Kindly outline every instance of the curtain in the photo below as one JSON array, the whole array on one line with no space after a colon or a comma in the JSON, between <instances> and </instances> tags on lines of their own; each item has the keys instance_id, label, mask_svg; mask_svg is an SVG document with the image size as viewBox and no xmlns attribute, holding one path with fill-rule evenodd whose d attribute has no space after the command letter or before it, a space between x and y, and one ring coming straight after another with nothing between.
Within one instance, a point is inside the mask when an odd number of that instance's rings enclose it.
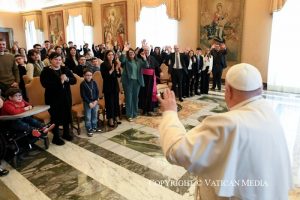
<instances>
[{"instance_id":1,"label":"curtain","mask_svg":"<svg viewBox=\"0 0 300 200\"><path fill-rule=\"evenodd\" d=\"M65 10L66 19L68 20L69 18L69 16L77 16L81 15L82 17L83 24L86 26L94 26L93 17L92 12L93 14L92 8L90 3L84 3L82 4L77 4L73 5L66 9ZM67 25L69 22L70 21L67 21Z\"/></svg>"},{"instance_id":2,"label":"curtain","mask_svg":"<svg viewBox=\"0 0 300 200\"><path fill-rule=\"evenodd\" d=\"M82 15L78 15L80 16L69 16L68 22L69 22L66 29L67 37L67 41L73 41L75 45L76 44L78 49L81 47L79 46L85 44L83 43L87 43L90 45L89 48L91 48L91 43L92 45L93 43L93 28L90 26L86 26L84 25Z\"/></svg>"},{"instance_id":3,"label":"curtain","mask_svg":"<svg viewBox=\"0 0 300 200\"><path fill-rule=\"evenodd\" d=\"M287 0L271 0L271 4L270 7L271 13L278 11L282 9L286 1Z\"/></svg>"},{"instance_id":4,"label":"curtain","mask_svg":"<svg viewBox=\"0 0 300 200\"><path fill-rule=\"evenodd\" d=\"M180 0L134 0L134 17L135 21L139 21L140 17L140 14L142 7L157 7L162 4L165 4L167 9L167 14L169 18L173 19L180 20Z\"/></svg>"},{"instance_id":5,"label":"curtain","mask_svg":"<svg viewBox=\"0 0 300 200\"><path fill-rule=\"evenodd\" d=\"M43 34L40 30L35 28L35 22L33 21L26 21L25 24L25 34L26 44L27 50L32 49L34 44L38 43L41 44L43 43L44 39Z\"/></svg>"},{"instance_id":6,"label":"curtain","mask_svg":"<svg viewBox=\"0 0 300 200\"><path fill-rule=\"evenodd\" d=\"M168 45L172 45L177 44L178 22L177 20L172 20L167 16L166 5L160 5L160 6L152 8L147 7L143 7L140 14L140 20L136 24L136 46L141 46L141 41L146 38L148 45L158 46L162 47Z\"/></svg>"},{"instance_id":7,"label":"curtain","mask_svg":"<svg viewBox=\"0 0 300 200\"><path fill-rule=\"evenodd\" d=\"M35 28L40 30L43 31L42 14L42 12L40 11L36 11L32 12L24 13L22 15L23 21L24 28L27 20L27 22L33 21L35 25Z\"/></svg>"},{"instance_id":8,"label":"curtain","mask_svg":"<svg viewBox=\"0 0 300 200\"><path fill-rule=\"evenodd\" d=\"M300 93L300 83L299 79L300 69L297 59L299 56L299 51L300 41L297 39L300 34L300 27L298 26L300 17L300 0L289 0L281 11L273 13L273 19L271 39L270 52L268 68L268 90L273 90L277 91L284 92Z\"/></svg>"}]
</instances>

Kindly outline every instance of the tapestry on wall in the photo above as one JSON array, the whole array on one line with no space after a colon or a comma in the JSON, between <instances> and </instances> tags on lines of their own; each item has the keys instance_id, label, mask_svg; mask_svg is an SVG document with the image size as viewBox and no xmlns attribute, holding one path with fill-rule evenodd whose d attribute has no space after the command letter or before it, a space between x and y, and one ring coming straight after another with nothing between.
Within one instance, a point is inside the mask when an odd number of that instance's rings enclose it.
<instances>
[{"instance_id":1,"label":"tapestry on wall","mask_svg":"<svg viewBox=\"0 0 300 200\"><path fill-rule=\"evenodd\" d=\"M63 12L61 11L55 11L57 12L53 12L47 13L48 30L49 36L49 41L55 45L63 45L64 42L65 44L65 34L64 27Z\"/></svg>"},{"instance_id":2,"label":"tapestry on wall","mask_svg":"<svg viewBox=\"0 0 300 200\"><path fill-rule=\"evenodd\" d=\"M238 63L240 62L241 52L242 36L243 26L244 4L244 0L201 0L200 5L200 46L204 48L209 47L214 43L225 43L227 47L227 61L231 62L231 64Z\"/></svg>"},{"instance_id":3,"label":"tapestry on wall","mask_svg":"<svg viewBox=\"0 0 300 200\"><path fill-rule=\"evenodd\" d=\"M107 47L108 46L112 50L113 46L117 46L117 45L121 47L121 50L124 47L124 43L127 42L127 12L126 1L122 2L120 2L105 4L102 5L102 22L103 40Z\"/></svg>"}]
</instances>

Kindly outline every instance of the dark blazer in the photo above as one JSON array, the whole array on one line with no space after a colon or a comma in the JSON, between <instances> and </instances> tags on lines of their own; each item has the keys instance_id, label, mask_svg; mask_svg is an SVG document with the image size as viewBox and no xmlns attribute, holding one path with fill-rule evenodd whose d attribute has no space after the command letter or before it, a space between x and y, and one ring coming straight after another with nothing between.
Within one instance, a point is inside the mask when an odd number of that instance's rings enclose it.
<instances>
[{"instance_id":1,"label":"dark blazer","mask_svg":"<svg viewBox=\"0 0 300 200\"><path fill-rule=\"evenodd\" d=\"M67 67L63 67L59 70L54 70L49 67L45 67L40 76L40 81L42 85L45 89L45 103L50 106L49 112L51 116L51 121L57 125L67 123L71 123L71 113L72 99L70 85L76 84L76 79L71 71ZM70 81L62 83L60 77L61 74L66 74Z\"/></svg>"},{"instance_id":2,"label":"dark blazer","mask_svg":"<svg viewBox=\"0 0 300 200\"><path fill-rule=\"evenodd\" d=\"M193 75L196 75L198 73L197 68L197 63L196 58L194 55L192 58L192 71ZM188 71L188 67L190 63L190 59L188 55L187 57L186 55L185 64Z\"/></svg>"},{"instance_id":3,"label":"dark blazer","mask_svg":"<svg viewBox=\"0 0 300 200\"><path fill-rule=\"evenodd\" d=\"M196 61L196 66L197 70L196 68L198 74L199 73L200 73L203 67L203 63L204 65L203 60L203 58L200 54L199 59L197 55L195 55Z\"/></svg>"},{"instance_id":4,"label":"dark blazer","mask_svg":"<svg viewBox=\"0 0 300 200\"><path fill-rule=\"evenodd\" d=\"M99 99L99 91L96 82L93 80L92 80L89 82L85 80L81 82L80 87L80 91L81 97L85 103L90 103L94 101Z\"/></svg>"},{"instance_id":5,"label":"dark blazer","mask_svg":"<svg viewBox=\"0 0 300 200\"><path fill-rule=\"evenodd\" d=\"M211 70L215 71L222 70L227 67L226 59L227 49L225 49L217 51L214 49L211 50L211 54L213 57L213 69Z\"/></svg>"},{"instance_id":6,"label":"dark blazer","mask_svg":"<svg viewBox=\"0 0 300 200\"><path fill-rule=\"evenodd\" d=\"M67 57L65 61L65 66L69 68L73 73L74 71L74 70L76 67L77 66L73 59L69 57Z\"/></svg>"},{"instance_id":7,"label":"dark blazer","mask_svg":"<svg viewBox=\"0 0 300 200\"><path fill-rule=\"evenodd\" d=\"M170 56L169 63L170 61L169 70L170 75L172 71L175 64L175 53L171 53ZM186 74L188 73L187 68L185 64L185 59L186 59L184 54L182 53L180 53L180 62L182 67Z\"/></svg>"},{"instance_id":8,"label":"dark blazer","mask_svg":"<svg viewBox=\"0 0 300 200\"><path fill-rule=\"evenodd\" d=\"M100 67L101 74L103 79L103 93L110 93L119 92L118 78L117 80L117 78L121 76L121 72L119 71L118 73L115 69L110 75L109 71L110 71L106 63L104 62L103 62Z\"/></svg>"}]
</instances>

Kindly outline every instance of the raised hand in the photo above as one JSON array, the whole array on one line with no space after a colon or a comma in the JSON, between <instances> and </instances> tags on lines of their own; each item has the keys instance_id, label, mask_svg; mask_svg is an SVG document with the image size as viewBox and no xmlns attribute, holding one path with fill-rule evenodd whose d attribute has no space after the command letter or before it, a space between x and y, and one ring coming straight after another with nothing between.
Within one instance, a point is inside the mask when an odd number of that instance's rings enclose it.
<instances>
[{"instance_id":1,"label":"raised hand","mask_svg":"<svg viewBox=\"0 0 300 200\"><path fill-rule=\"evenodd\" d=\"M160 94L157 95L158 101L159 99L161 109L163 112L168 111L173 111L177 112L177 106L174 92L172 91L168 88L167 88L163 94L163 99L160 95Z\"/></svg>"}]
</instances>

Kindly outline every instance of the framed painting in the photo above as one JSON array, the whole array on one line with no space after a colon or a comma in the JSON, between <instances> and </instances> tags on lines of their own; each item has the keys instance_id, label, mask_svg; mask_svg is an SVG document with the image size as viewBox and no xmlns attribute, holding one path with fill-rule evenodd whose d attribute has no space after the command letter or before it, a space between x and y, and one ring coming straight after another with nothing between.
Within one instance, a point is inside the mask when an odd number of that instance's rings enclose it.
<instances>
[{"instance_id":1,"label":"framed painting","mask_svg":"<svg viewBox=\"0 0 300 200\"><path fill-rule=\"evenodd\" d=\"M215 43L225 43L227 48L227 61L231 64L235 64L240 62L241 58L242 33L243 31L244 0L200 0L200 46L203 48L209 47Z\"/></svg>"},{"instance_id":2,"label":"framed painting","mask_svg":"<svg viewBox=\"0 0 300 200\"><path fill-rule=\"evenodd\" d=\"M48 32L49 36L49 41L55 45L63 45L61 44L65 43L65 35L64 24L63 15L63 11L54 11L56 12L51 12L47 13Z\"/></svg>"},{"instance_id":3,"label":"framed painting","mask_svg":"<svg viewBox=\"0 0 300 200\"><path fill-rule=\"evenodd\" d=\"M126 1L121 1L123 2L118 2L114 3L104 4L101 6L102 16L102 27L103 43L104 43L112 50L113 46L117 46L117 45L121 47L121 50L124 46L124 44L127 40L127 10Z\"/></svg>"}]
</instances>

